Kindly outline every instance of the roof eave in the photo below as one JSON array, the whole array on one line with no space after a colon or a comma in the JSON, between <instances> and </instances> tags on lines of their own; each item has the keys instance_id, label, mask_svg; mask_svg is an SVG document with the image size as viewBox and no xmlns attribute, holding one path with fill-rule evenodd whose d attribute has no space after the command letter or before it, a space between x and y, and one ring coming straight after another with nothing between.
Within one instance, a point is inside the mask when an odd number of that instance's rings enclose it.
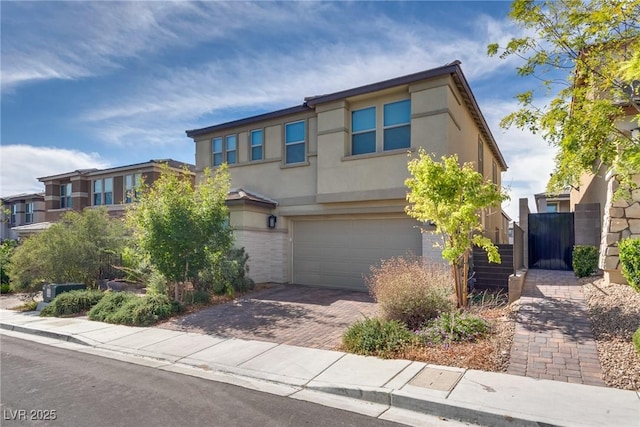
<instances>
[{"instance_id":1,"label":"roof eave","mask_svg":"<svg viewBox=\"0 0 640 427\"><path fill-rule=\"evenodd\" d=\"M301 113L312 111L312 110L305 102L304 104L279 110L245 118L224 123L203 128L190 130L185 131L187 136L191 138L222 130L248 125L262 121L286 116Z\"/></svg>"}]
</instances>

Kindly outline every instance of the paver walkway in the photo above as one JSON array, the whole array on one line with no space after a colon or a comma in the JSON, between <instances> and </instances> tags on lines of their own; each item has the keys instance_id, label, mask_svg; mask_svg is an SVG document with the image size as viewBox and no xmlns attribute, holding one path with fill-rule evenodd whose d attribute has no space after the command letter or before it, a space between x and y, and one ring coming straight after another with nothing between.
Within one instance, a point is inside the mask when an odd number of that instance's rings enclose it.
<instances>
[{"instance_id":1,"label":"paver walkway","mask_svg":"<svg viewBox=\"0 0 640 427\"><path fill-rule=\"evenodd\" d=\"M276 285L271 288L254 292L229 303L213 306L192 314L171 320L156 326L166 329L215 335L221 337L228 337L266 341L313 348L334 349L341 343L341 337L345 329L353 323L366 317L375 317L377 310L377 305L367 293L292 285Z\"/></svg>"},{"instance_id":2,"label":"paver walkway","mask_svg":"<svg viewBox=\"0 0 640 427\"><path fill-rule=\"evenodd\" d=\"M507 374L600 386L605 386L581 285L571 271L542 270L530 269L527 274L523 289Z\"/></svg>"}]
</instances>

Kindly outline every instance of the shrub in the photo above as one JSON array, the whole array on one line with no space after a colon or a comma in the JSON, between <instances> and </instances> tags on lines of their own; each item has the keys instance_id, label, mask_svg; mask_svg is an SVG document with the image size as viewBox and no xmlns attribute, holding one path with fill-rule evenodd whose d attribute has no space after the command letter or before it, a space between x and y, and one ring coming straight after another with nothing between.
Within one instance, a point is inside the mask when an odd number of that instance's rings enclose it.
<instances>
[{"instance_id":1,"label":"shrub","mask_svg":"<svg viewBox=\"0 0 640 427\"><path fill-rule=\"evenodd\" d=\"M179 312L181 308L178 304L173 302L165 295L146 295L141 297L132 293L122 292L120 293L107 293L100 302L91 309L88 315L91 320L103 321L109 323L121 324L135 326L147 326L169 317L173 314Z\"/></svg>"},{"instance_id":2,"label":"shrub","mask_svg":"<svg viewBox=\"0 0 640 427\"><path fill-rule=\"evenodd\" d=\"M379 304L384 319L401 321L409 328L415 330L428 320L435 317L440 313L451 310L453 305L451 297L453 293L453 282L450 270L443 265L425 263L421 258L413 257L398 257L383 261L379 267L371 266L371 275L365 278L371 294Z\"/></svg>"},{"instance_id":3,"label":"shrub","mask_svg":"<svg viewBox=\"0 0 640 427\"><path fill-rule=\"evenodd\" d=\"M12 309L18 311L22 312L35 311L37 308L38 302L34 300L29 300L31 301L26 301L22 304L18 306Z\"/></svg>"},{"instance_id":4,"label":"shrub","mask_svg":"<svg viewBox=\"0 0 640 427\"><path fill-rule=\"evenodd\" d=\"M594 246L582 245L575 245L573 249L573 269L576 277L587 277L596 272L598 267L598 248Z\"/></svg>"},{"instance_id":5,"label":"shrub","mask_svg":"<svg viewBox=\"0 0 640 427\"><path fill-rule=\"evenodd\" d=\"M85 290L74 290L60 294L46 307L40 312L40 316L57 316L55 317L68 316L78 314L88 310L99 302L105 294L99 290L87 289Z\"/></svg>"},{"instance_id":6,"label":"shrub","mask_svg":"<svg viewBox=\"0 0 640 427\"><path fill-rule=\"evenodd\" d=\"M431 320L418 332L418 336L427 344L446 344L454 342L465 342L474 341L478 338L486 334L489 330L489 324L483 319L477 316L467 313L453 312L443 313L436 318Z\"/></svg>"},{"instance_id":7,"label":"shrub","mask_svg":"<svg viewBox=\"0 0 640 427\"><path fill-rule=\"evenodd\" d=\"M349 327L343 335L342 340L345 350L353 353L365 355L373 355L383 357L390 357L395 352L401 349L412 342L414 338L413 333L407 329L405 325L398 321L394 320L386 320L375 318L368 318L357 322Z\"/></svg>"},{"instance_id":8,"label":"shrub","mask_svg":"<svg viewBox=\"0 0 640 427\"><path fill-rule=\"evenodd\" d=\"M12 293L12 291L11 286L7 283L2 283L0 286L0 294L7 294Z\"/></svg>"},{"instance_id":9,"label":"shrub","mask_svg":"<svg viewBox=\"0 0 640 427\"><path fill-rule=\"evenodd\" d=\"M618 245L619 247L619 258L622 269L622 273L629 283L636 291L640 292L640 239L636 238L627 238L621 240Z\"/></svg>"},{"instance_id":10,"label":"shrub","mask_svg":"<svg viewBox=\"0 0 640 427\"><path fill-rule=\"evenodd\" d=\"M3 287L2 293L9 293L3 285L9 285L10 279L8 272L12 255L17 245L17 241L11 240L4 240L0 245L0 283Z\"/></svg>"},{"instance_id":11,"label":"shrub","mask_svg":"<svg viewBox=\"0 0 640 427\"><path fill-rule=\"evenodd\" d=\"M43 281L51 283L60 283L81 282L89 285L94 283L105 271L104 261L112 254L120 252L127 239L123 222L118 219L111 219L104 208L88 209L80 213L71 211L64 214L60 220L47 229L24 240L11 255L9 274L12 285L16 291L40 291Z\"/></svg>"},{"instance_id":12,"label":"shrub","mask_svg":"<svg viewBox=\"0 0 640 427\"><path fill-rule=\"evenodd\" d=\"M638 328L633 335L632 340L636 351L640 356L640 327L638 327Z\"/></svg>"},{"instance_id":13,"label":"shrub","mask_svg":"<svg viewBox=\"0 0 640 427\"><path fill-rule=\"evenodd\" d=\"M238 292L245 292L254 288L255 284L252 279L245 277L249 270L247 263L249 257L244 248L232 249L226 254L218 252L210 255L208 267L200 271L196 286L198 290L212 292L217 295L226 294L233 296Z\"/></svg>"},{"instance_id":14,"label":"shrub","mask_svg":"<svg viewBox=\"0 0 640 427\"><path fill-rule=\"evenodd\" d=\"M191 291L186 291L183 297L183 302L190 305L193 304L203 304L205 305L209 303L211 299L210 293L206 291L193 290Z\"/></svg>"},{"instance_id":15,"label":"shrub","mask_svg":"<svg viewBox=\"0 0 640 427\"><path fill-rule=\"evenodd\" d=\"M130 299L138 297L134 294L126 292L113 292L107 291L104 295L102 299L89 311L88 315L89 319L99 321L110 322L106 320Z\"/></svg>"},{"instance_id":16,"label":"shrub","mask_svg":"<svg viewBox=\"0 0 640 427\"><path fill-rule=\"evenodd\" d=\"M146 285L146 293L154 295L166 295L168 296L171 291L171 287L166 278L159 272L155 269L151 268L149 273L144 277L143 281Z\"/></svg>"}]
</instances>

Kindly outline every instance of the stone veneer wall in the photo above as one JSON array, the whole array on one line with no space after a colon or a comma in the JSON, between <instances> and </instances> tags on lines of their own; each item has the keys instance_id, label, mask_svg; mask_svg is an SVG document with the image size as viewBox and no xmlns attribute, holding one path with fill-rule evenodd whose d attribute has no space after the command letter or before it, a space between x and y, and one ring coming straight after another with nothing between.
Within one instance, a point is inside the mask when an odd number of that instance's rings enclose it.
<instances>
[{"instance_id":1,"label":"stone veneer wall","mask_svg":"<svg viewBox=\"0 0 640 427\"><path fill-rule=\"evenodd\" d=\"M607 192L607 199L603 224L602 240L600 246L600 254L599 267L604 271L606 280L610 282L619 283L627 283L622 275L620 269L618 242L627 237L640 238L640 174L633 176L633 180L639 187L632 191L628 199L613 200L613 195L619 186L614 176L607 176L608 181Z\"/></svg>"}]
</instances>

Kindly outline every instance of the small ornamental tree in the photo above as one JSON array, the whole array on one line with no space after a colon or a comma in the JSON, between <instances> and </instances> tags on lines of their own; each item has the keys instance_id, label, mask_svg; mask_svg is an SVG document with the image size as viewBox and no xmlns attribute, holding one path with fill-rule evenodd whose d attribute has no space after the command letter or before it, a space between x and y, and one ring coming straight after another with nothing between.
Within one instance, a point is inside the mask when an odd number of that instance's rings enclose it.
<instances>
[{"instance_id":1,"label":"small ornamental tree","mask_svg":"<svg viewBox=\"0 0 640 427\"><path fill-rule=\"evenodd\" d=\"M621 184L621 190L633 187L632 175L640 170L640 140L638 136L621 128L619 124L631 119L637 123L640 118L640 109L637 100L640 95L640 35L640 0L513 0L509 16L512 21L526 32L523 36L513 38L504 46L492 42L488 47L488 55L502 58L517 58L523 60L516 71L518 75L529 78L530 88L516 95L520 108L502 119L501 126L506 128L513 126L539 134L547 142L557 148L554 171L548 185L549 191L556 193L569 186L579 187L582 173L596 174L603 165L614 169Z\"/></svg>"},{"instance_id":2,"label":"small ornamental tree","mask_svg":"<svg viewBox=\"0 0 640 427\"><path fill-rule=\"evenodd\" d=\"M473 244L481 247L486 251L490 262L500 263L500 256L497 248L490 239L482 235L482 227L478 211L484 208L499 208L502 201L508 199L499 187L490 181L485 181L482 175L475 171L471 163L466 163L461 167L456 155L447 157L443 155L441 163L436 161L421 149L418 157L411 160L407 166L411 175L405 183L409 190L407 197L410 205L405 208L408 215L422 222L431 222L435 224L435 233L441 234L444 246L441 255L452 265L458 307L467 306L468 261Z\"/></svg>"},{"instance_id":3,"label":"small ornamental tree","mask_svg":"<svg viewBox=\"0 0 640 427\"><path fill-rule=\"evenodd\" d=\"M226 165L219 166L214 175L207 168L203 173L203 180L194 188L187 174L177 175L169 170L168 166L164 165L160 178L155 181L152 187L142 188L138 203L127 212L128 223L133 227L135 239L138 246L148 256L151 263L169 281L174 285L174 299L180 300L180 285L197 278L198 272L207 266L212 255L218 253L226 254L230 250L232 243L232 236L228 221L228 210L225 204L226 197L230 187L230 179Z\"/></svg>"}]
</instances>

